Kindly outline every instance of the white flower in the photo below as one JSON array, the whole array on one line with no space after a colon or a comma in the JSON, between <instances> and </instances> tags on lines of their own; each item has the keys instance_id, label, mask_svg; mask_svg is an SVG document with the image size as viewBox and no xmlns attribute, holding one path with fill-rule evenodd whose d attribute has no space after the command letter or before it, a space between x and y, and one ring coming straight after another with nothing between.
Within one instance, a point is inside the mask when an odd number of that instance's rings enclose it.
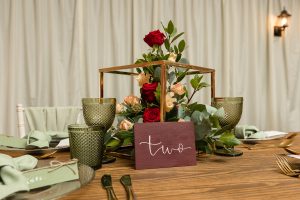
<instances>
[{"instance_id":1,"label":"white flower","mask_svg":"<svg viewBox=\"0 0 300 200\"><path fill-rule=\"evenodd\" d=\"M143 85L143 84L148 83L149 83L149 80L151 76L150 74L141 73L136 77L138 78L136 78L138 82L140 87L144 86Z\"/></svg>"},{"instance_id":2,"label":"white flower","mask_svg":"<svg viewBox=\"0 0 300 200\"><path fill-rule=\"evenodd\" d=\"M182 95L186 92L184 86L180 83L179 82L177 83L176 84L171 86L171 91L175 93L175 94Z\"/></svg>"},{"instance_id":3,"label":"white flower","mask_svg":"<svg viewBox=\"0 0 300 200\"><path fill-rule=\"evenodd\" d=\"M166 94L165 105L166 112L170 112L173 108L174 106L174 102L176 102L176 98L171 98L175 95L174 94L173 92L169 92Z\"/></svg>"},{"instance_id":4,"label":"white flower","mask_svg":"<svg viewBox=\"0 0 300 200\"><path fill-rule=\"evenodd\" d=\"M122 120L119 126L120 129L123 130L129 130L133 128L133 123L132 123L129 121L125 119L123 120Z\"/></svg>"},{"instance_id":5,"label":"white flower","mask_svg":"<svg viewBox=\"0 0 300 200\"><path fill-rule=\"evenodd\" d=\"M172 52L172 54L171 52L168 58L168 61L175 62L176 62L177 54L176 54Z\"/></svg>"},{"instance_id":6,"label":"white flower","mask_svg":"<svg viewBox=\"0 0 300 200\"><path fill-rule=\"evenodd\" d=\"M117 104L116 107L116 113L118 114L124 112L126 109L124 105L122 104Z\"/></svg>"},{"instance_id":7,"label":"white flower","mask_svg":"<svg viewBox=\"0 0 300 200\"><path fill-rule=\"evenodd\" d=\"M140 104L140 99L138 97L131 95L129 96L128 96L124 98L124 103L125 103L130 106L134 106L135 105Z\"/></svg>"},{"instance_id":8,"label":"white flower","mask_svg":"<svg viewBox=\"0 0 300 200\"><path fill-rule=\"evenodd\" d=\"M181 118L177 121L180 122L185 122L185 120Z\"/></svg>"}]
</instances>

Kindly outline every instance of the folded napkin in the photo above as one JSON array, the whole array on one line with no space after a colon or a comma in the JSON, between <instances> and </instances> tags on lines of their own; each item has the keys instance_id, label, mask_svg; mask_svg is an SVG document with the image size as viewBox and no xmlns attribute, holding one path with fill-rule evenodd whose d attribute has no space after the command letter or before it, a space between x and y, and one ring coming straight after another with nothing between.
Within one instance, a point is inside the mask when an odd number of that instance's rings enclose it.
<instances>
[{"instance_id":1,"label":"folded napkin","mask_svg":"<svg viewBox=\"0 0 300 200\"><path fill-rule=\"evenodd\" d=\"M36 165L38 161L37 159L32 156L28 155L21 156L16 158L13 158L9 156L4 154L0 154L0 199L2 199L16 192L21 191L29 191L29 186L27 182L27 178L23 175L21 171L26 170L33 169Z\"/></svg>"},{"instance_id":2,"label":"folded napkin","mask_svg":"<svg viewBox=\"0 0 300 200\"><path fill-rule=\"evenodd\" d=\"M21 138L8 136L0 135L0 146L3 146L15 148L26 149L45 148L49 148L49 144L51 140L62 139L68 138L68 132L56 131L41 131L33 130L35 131L31 131L24 137L26 138Z\"/></svg>"},{"instance_id":3,"label":"folded napkin","mask_svg":"<svg viewBox=\"0 0 300 200\"><path fill-rule=\"evenodd\" d=\"M276 131L258 131L260 130L256 127L252 125L238 125L237 127L236 125L234 132L235 132L235 136L240 139L268 139L276 137L284 136L284 135L288 134L288 133Z\"/></svg>"},{"instance_id":4,"label":"folded napkin","mask_svg":"<svg viewBox=\"0 0 300 200\"><path fill-rule=\"evenodd\" d=\"M252 125L237 125L235 128L234 132L236 137L239 139L246 139L248 138L259 131L260 130L256 127Z\"/></svg>"}]
</instances>

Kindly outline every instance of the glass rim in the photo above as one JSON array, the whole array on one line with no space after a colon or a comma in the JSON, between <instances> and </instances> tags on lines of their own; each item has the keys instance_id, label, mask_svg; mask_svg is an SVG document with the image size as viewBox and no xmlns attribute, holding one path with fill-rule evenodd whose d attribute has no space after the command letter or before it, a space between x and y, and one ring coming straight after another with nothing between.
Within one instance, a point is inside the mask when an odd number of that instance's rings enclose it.
<instances>
[{"instance_id":1,"label":"glass rim","mask_svg":"<svg viewBox=\"0 0 300 200\"><path fill-rule=\"evenodd\" d=\"M235 101L236 102L243 102L243 97L214 97L213 99L212 97L212 102L227 102L227 101L231 102Z\"/></svg>"},{"instance_id":2,"label":"glass rim","mask_svg":"<svg viewBox=\"0 0 300 200\"><path fill-rule=\"evenodd\" d=\"M111 103L115 104L116 102L116 98L95 98L91 97L89 98L82 98L82 103L89 104L100 104L107 103Z\"/></svg>"}]
</instances>

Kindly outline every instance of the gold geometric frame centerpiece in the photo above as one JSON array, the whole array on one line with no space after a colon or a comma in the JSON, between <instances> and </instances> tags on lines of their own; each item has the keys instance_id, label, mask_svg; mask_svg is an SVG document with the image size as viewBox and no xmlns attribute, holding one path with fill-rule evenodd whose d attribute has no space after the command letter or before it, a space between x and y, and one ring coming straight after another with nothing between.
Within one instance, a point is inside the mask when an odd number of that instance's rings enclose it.
<instances>
[{"instance_id":1,"label":"gold geometric frame centerpiece","mask_svg":"<svg viewBox=\"0 0 300 200\"><path fill-rule=\"evenodd\" d=\"M215 71L214 69L193 65L180 63L178 62L173 62L165 60L161 60L159 61L149 62L120 66L108 67L99 69L99 80L100 94L100 98L103 98L104 94L104 74L107 73L125 75L133 76L137 76L138 74L139 73L123 71L125 70L139 68L148 68L152 66L161 67L160 74L161 93L160 98L160 105L164 105L165 103L166 89L167 74L167 69L170 67L184 68L192 71L187 72L187 75L202 74L210 74L211 88L211 98L212 100L215 96ZM160 121L163 122L165 118L166 111L164 106L161 106L160 111Z\"/></svg>"}]
</instances>

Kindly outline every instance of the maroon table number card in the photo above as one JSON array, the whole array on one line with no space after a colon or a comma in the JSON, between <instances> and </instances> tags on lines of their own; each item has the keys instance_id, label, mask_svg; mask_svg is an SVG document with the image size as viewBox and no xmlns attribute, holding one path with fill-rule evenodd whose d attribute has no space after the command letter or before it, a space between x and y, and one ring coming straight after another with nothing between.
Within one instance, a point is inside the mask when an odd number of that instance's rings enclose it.
<instances>
[{"instance_id":1,"label":"maroon table number card","mask_svg":"<svg viewBox=\"0 0 300 200\"><path fill-rule=\"evenodd\" d=\"M155 123L136 123L134 126L134 132L135 158L135 168L138 169L164 168L169 167L187 166L196 165L196 157L195 142L194 127L193 122L157 122Z\"/></svg>"}]
</instances>

